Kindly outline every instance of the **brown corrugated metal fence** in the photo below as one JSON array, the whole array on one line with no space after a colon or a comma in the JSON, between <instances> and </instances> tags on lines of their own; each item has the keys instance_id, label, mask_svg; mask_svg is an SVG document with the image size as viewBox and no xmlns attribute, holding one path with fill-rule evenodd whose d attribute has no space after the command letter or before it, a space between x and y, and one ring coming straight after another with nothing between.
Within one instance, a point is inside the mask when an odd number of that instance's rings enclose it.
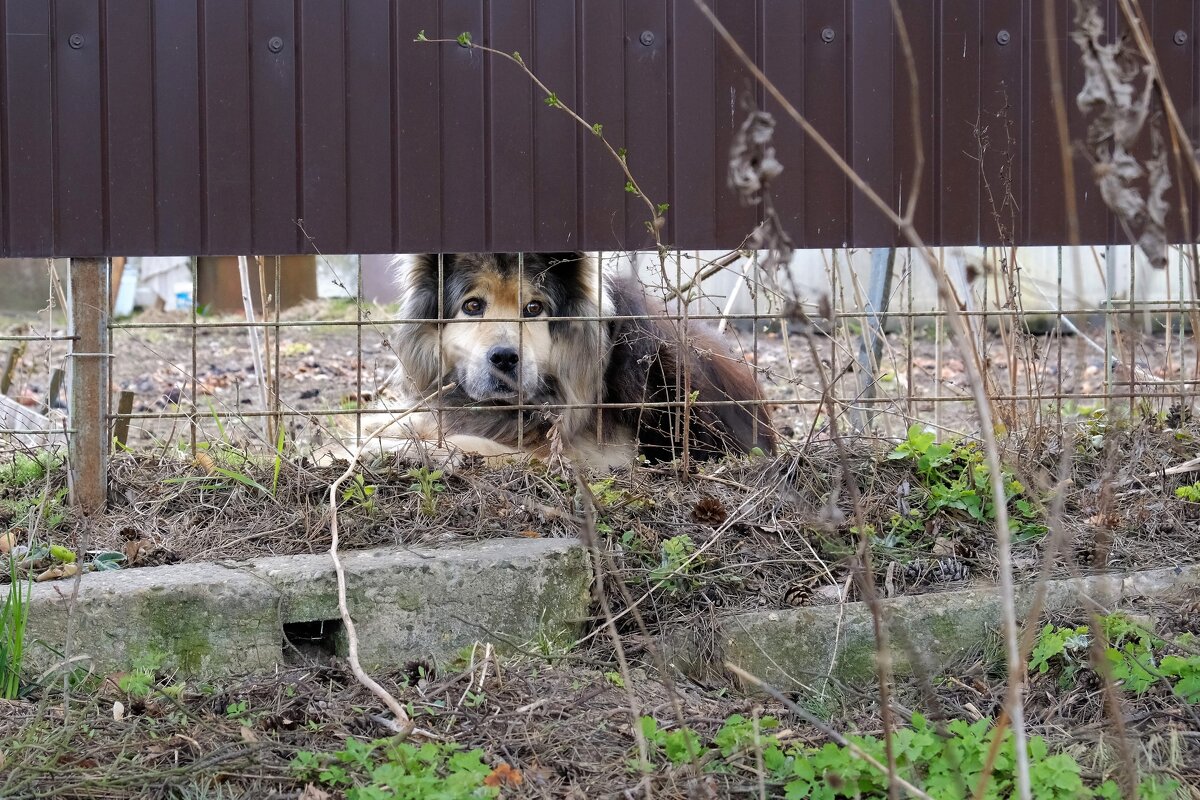
<instances>
[{"instance_id":1,"label":"brown corrugated metal fence","mask_svg":"<svg viewBox=\"0 0 1200 800\"><path fill-rule=\"evenodd\" d=\"M724 185L729 140L744 114L737 99L748 88L771 110L775 109L688 0L4 0L0 4L0 256L56 256L488 250L635 249L649 245L643 205L623 190L624 178L592 136L550 107L514 66L459 46L413 42L418 32L451 38L466 30L477 42L521 55L557 94L629 153L629 163L650 196L671 206L664 241L682 248L735 247L756 217ZM1010 189L1012 240L1020 245L1066 241L1061 172L1046 69L1040 0L903 0L920 80L921 137L927 158L916 221L927 241L943 244L995 243L1001 239L981 177L978 130L990 141L982 166L997 202ZM901 207L913 161L907 72L885 0L719 0L714 9L769 75L878 191ZM786 171L776 188L778 206L798 247L879 246L896 242L895 231L791 123L779 115L776 144ZM1198 4L1181 0L1141 0L1170 88L1193 137L1196 133ZM1082 234L1088 244L1125 241L1093 187L1085 158L1076 161ZM1072 100L1081 83L1069 0L1058 0L1058 50L1066 67L1072 135L1081 138L1085 125ZM1102 3L1110 31L1121 27L1116 2Z\"/></svg>"}]
</instances>

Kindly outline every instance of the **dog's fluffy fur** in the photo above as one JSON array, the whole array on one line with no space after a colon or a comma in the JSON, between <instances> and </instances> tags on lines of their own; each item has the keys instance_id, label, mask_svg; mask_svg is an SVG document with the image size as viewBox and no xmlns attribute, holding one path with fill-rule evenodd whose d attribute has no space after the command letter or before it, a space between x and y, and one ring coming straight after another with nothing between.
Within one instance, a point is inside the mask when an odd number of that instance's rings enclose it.
<instances>
[{"instance_id":1,"label":"dog's fluffy fur","mask_svg":"<svg viewBox=\"0 0 1200 800\"><path fill-rule=\"evenodd\" d=\"M524 451L546 457L558 453L599 467L631 462L636 452L653 461L667 461L682 455L684 409L663 404L682 402L688 386L698 403L691 407L688 440L691 457L707 458L759 448L771 453L775 440L763 405L705 405L706 401L756 401L761 398L752 371L733 357L711 329L691 324L681 347L677 322L647 311L648 300L633 279L602 278L594 263L581 252L515 254L458 254L442 256L428 255L397 259L397 276L402 290L401 317L422 322L400 325L391 341L400 363L389 384L402 396L388 408L423 407L388 424L381 414L363 428L371 431L383 420L386 431L374 437L381 451L395 451L423 441L440 448L491 457ZM514 410L519 397L522 405L546 408ZM597 409L596 403L620 405Z\"/></svg>"}]
</instances>

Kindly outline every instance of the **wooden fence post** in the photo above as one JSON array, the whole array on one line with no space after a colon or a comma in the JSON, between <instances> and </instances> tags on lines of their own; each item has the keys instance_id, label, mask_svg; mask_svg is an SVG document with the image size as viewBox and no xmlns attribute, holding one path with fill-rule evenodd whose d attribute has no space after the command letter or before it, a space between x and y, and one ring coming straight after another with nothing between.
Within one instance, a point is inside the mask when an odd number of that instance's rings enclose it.
<instances>
[{"instance_id":1,"label":"wooden fence post","mask_svg":"<svg viewBox=\"0 0 1200 800\"><path fill-rule=\"evenodd\" d=\"M74 337L69 365L70 422L73 432L69 439L71 500L74 506L87 514L103 511L107 500L107 472L110 443L107 408L108 394L108 356L109 264L107 259L71 258L69 274L71 333Z\"/></svg>"}]
</instances>

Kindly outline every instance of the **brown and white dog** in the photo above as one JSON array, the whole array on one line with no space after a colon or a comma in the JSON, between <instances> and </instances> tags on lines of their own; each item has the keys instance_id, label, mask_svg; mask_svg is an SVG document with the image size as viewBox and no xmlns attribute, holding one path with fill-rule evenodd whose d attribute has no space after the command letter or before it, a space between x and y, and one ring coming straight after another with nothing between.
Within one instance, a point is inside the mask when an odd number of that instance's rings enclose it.
<instances>
[{"instance_id":1,"label":"brown and white dog","mask_svg":"<svg viewBox=\"0 0 1200 800\"><path fill-rule=\"evenodd\" d=\"M439 256L428 254L397 259L397 278L402 290L401 317L419 322L400 325L391 341L400 363L388 384L401 395L363 421L365 452L405 452L420 447L442 454L473 454L491 458L526 453L546 458L557 447L564 456L596 468L630 464L637 453L652 461L670 461L682 454L685 388L693 398L687 434L691 457L707 459L758 448L771 453L776 441L751 368L731 356L714 331L704 326L690 325L682 347L676 321L647 311L648 299L634 280L602 277L594 262L581 252L556 253L465 253ZM705 405L713 401L734 401L747 404Z\"/></svg>"}]
</instances>

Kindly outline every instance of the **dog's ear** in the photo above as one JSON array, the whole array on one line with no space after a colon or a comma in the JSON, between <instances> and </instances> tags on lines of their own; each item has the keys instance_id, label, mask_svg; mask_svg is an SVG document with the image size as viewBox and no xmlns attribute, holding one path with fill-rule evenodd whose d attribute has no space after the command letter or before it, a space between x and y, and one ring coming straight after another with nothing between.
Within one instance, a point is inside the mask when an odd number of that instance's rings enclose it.
<instances>
[{"instance_id":1,"label":"dog's ear","mask_svg":"<svg viewBox=\"0 0 1200 800\"><path fill-rule=\"evenodd\" d=\"M394 278L401 291L401 304L402 316L412 319L437 319L438 311L439 260L440 258L443 283L452 270L455 262L455 255L449 254L420 253L409 256L400 256L393 262Z\"/></svg>"}]
</instances>

